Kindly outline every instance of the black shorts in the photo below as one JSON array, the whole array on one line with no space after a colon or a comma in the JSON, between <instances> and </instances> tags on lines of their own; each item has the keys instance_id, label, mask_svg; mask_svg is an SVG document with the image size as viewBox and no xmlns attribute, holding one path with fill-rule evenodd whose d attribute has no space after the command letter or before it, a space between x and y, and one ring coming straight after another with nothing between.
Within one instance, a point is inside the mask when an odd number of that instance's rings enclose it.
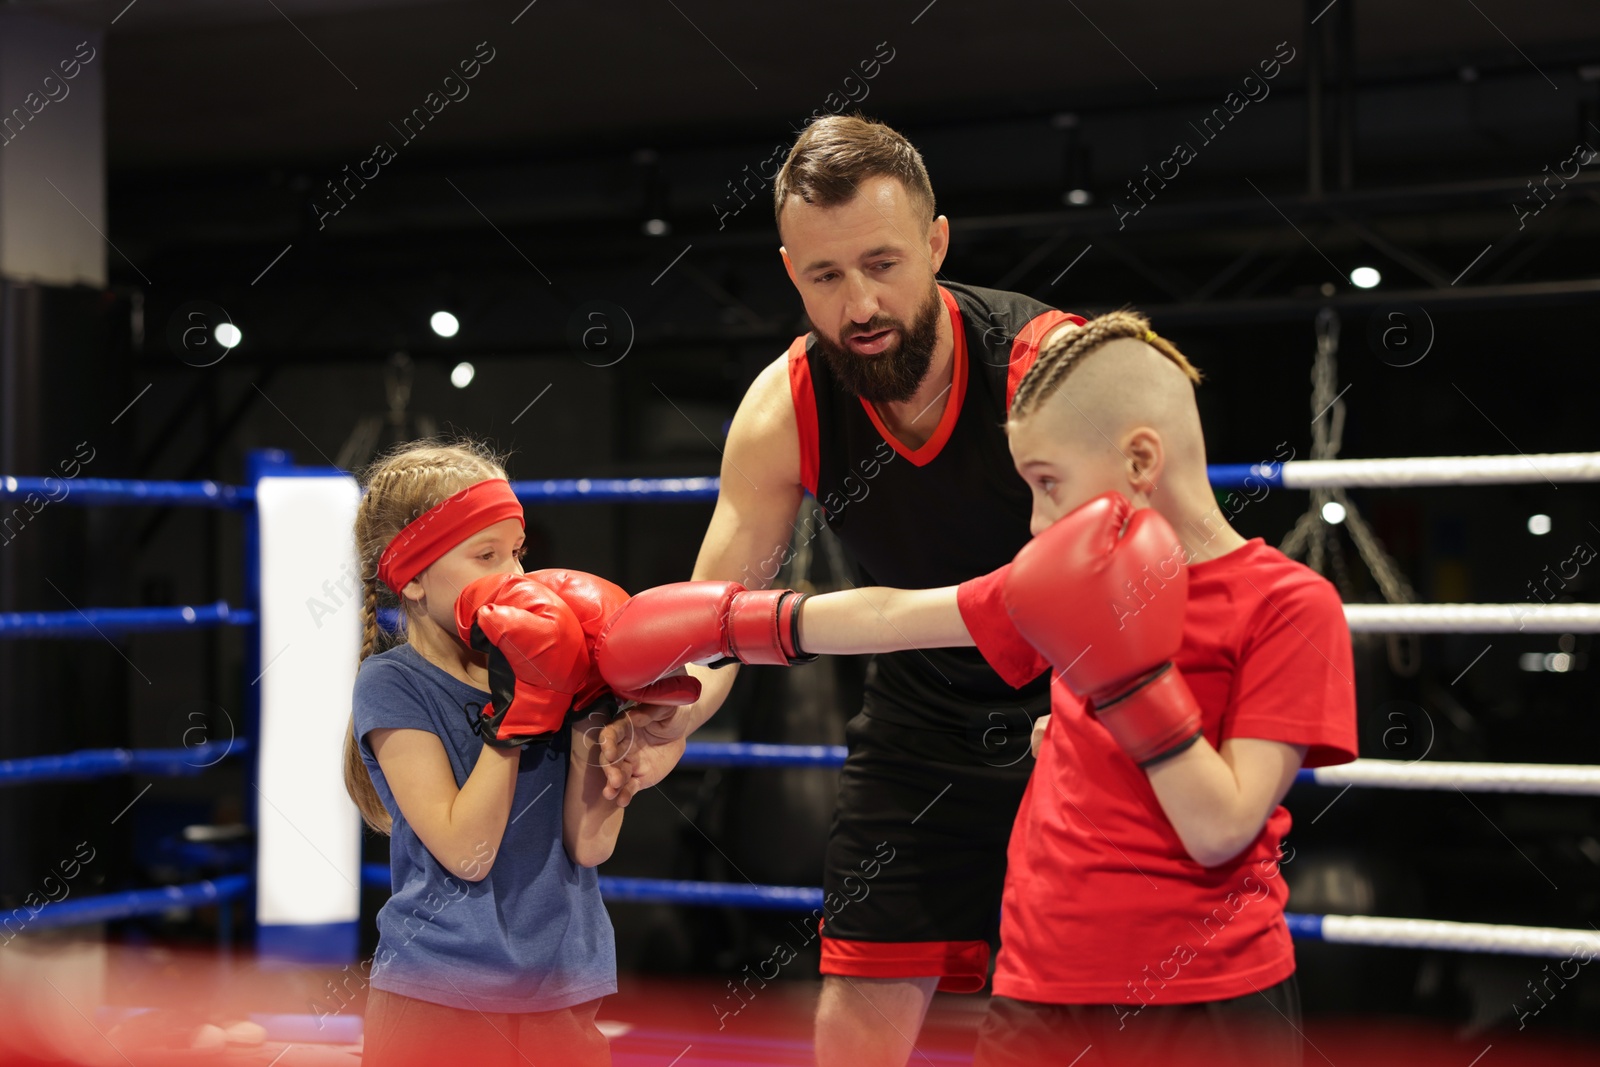
<instances>
[{"instance_id":1,"label":"black shorts","mask_svg":"<svg viewBox=\"0 0 1600 1067\"><path fill-rule=\"evenodd\" d=\"M1299 992L1293 975L1279 983L1238 998L1190 1004L1146 1005L1135 1013L1120 1005L1054 1005L994 996L981 1026L974 1062L975 1067L1038 1067L1073 1064L1077 1067L1142 1067L1151 1063L1169 1067L1232 1067L1242 1064L1300 1067L1303 1061Z\"/></svg>"},{"instance_id":2,"label":"black shorts","mask_svg":"<svg viewBox=\"0 0 1600 1067\"><path fill-rule=\"evenodd\" d=\"M1031 718L1016 706L997 713L976 711L966 732L915 728L883 722L863 711L846 726L850 752L841 775L837 806L825 854L821 973L882 978L939 977L941 990L972 993L984 988L998 928L1008 839L1033 761L1027 750Z\"/></svg>"}]
</instances>

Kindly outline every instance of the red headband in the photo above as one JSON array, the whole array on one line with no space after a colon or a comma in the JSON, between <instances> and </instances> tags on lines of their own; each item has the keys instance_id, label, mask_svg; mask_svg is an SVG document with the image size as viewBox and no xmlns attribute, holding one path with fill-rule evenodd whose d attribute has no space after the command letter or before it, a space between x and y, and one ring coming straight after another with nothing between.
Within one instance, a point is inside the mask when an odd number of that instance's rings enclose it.
<instances>
[{"instance_id":1,"label":"red headband","mask_svg":"<svg viewBox=\"0 0 1600 1067\"><path fill-rule=\"evenodd\" d=\"M377 576L396 594L422 571L468 537L498 522L513 518L525 527L523 508L506 480L494 479L477 483L451 496L410 523L392 540L380 557Z\"/></svg>"}]
</instances>

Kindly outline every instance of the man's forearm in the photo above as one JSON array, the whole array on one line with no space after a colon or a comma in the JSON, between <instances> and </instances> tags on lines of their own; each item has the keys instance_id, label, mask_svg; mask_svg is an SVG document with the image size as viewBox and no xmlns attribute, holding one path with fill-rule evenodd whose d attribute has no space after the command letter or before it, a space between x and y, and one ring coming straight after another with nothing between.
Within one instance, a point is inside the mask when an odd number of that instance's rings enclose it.
<instances>
[{"instance_id":1,"label":"man's forearm","mask_svg":"<svg viewBox=\"0 0 1600 1067\"><path fill-rule=\"evenodd\" d=\"M697 664L686 665L686 671L701 682L701 695L694 703L679 710L678 715L687 725L687 732L691 733L699 728L715 714L726 700L737 677L739 664L733 664L715 669Z\"/></svg>"}]
</instances>

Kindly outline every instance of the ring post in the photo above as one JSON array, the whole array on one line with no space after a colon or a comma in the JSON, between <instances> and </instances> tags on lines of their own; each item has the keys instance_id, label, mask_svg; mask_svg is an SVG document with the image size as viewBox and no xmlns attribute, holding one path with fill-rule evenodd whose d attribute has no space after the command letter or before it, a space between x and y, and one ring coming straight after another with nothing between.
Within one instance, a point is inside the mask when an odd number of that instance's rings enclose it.
<instances>
[{"instance_id":1,"label":"ring post","mask_svg":"<svg viewBox=\"0 0 1600 1067\"><path fill-rule=\"evenodd\" d=\"M246 556L259 620L252 688L257 709L253 797L257 825L256 886L257 950L263 963L345 963L357 959L361 833L358 815L342 784L342 746L349 719L361 634L360 572L351 533L361 492L353 477L335 468L294 467L285 452L252 452L248 472L256 496L254 549Z\"/></svg>"}]
</instances>

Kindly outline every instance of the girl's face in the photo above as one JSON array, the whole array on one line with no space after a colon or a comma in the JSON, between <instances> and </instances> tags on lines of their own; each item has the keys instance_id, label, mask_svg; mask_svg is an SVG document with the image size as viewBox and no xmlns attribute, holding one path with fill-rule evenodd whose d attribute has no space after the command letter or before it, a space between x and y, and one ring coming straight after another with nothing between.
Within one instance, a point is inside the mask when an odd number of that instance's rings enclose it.
<instances>
[{"instance_id":1,"label":"girl's face","mask_svg":"<svg viewBox=\"0 0 1600 1067\"><path fill-rule=\"evenodd\" d=\"M523 525L517 519L506 519L477 532L452 548L403 588L404 596L422 608L426 615L450 635L456 636L454 613L456 599L467 585L480 578L495 574L524 574L520 554L524 541Z\"/></svg>"}]
</instances>

